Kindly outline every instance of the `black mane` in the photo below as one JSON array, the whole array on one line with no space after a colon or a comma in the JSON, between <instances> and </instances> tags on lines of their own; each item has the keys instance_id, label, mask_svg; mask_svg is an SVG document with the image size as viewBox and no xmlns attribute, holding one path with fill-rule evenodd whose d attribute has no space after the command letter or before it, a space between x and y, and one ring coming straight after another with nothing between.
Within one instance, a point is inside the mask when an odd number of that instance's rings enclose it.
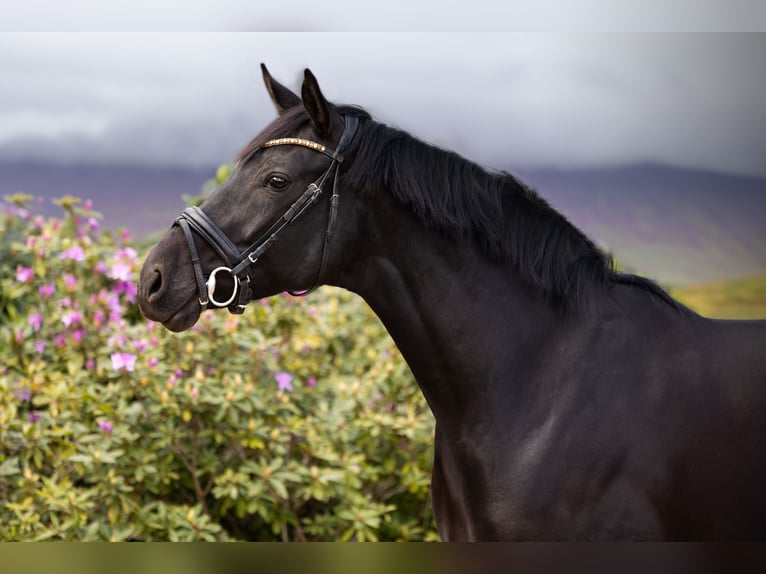
<instances>
[{"instance_id":1,"label":"black mane","mask_svg":"<svg viewBox=\"0 0 766 574\"><path fill-rule=\"evenodd\" d=\"M611 256L604 252L533 190L508 173L488 171L456 154L419 141L403 131L368 120L361 127L349 159L353 159L343 177L348 184L364 193L383 188L390 190L396 199L410 208L425 225L443 232L459 243L474 242L490 260L512 266L528 284L540 290L562 309L584 308L600 288L620 283L640 286L658 298L678 308L677 302L656 283L638 276L616 272Z\"/></svg>"},{"instance_id":2,"label":"black mane","mask_svg":"<svg viewBox=\"0 0 766 574\"><path fill-rule=\"evenodd\" d=\"M388 189L398 201L410 208L425 225L446 234L458 243L473 242L491 260L512 266L526 283L547 296L561 309L584 309L600 290L616 284L630 284L638 286L678 309L680 305L657 284L643 277L617 272L611 256L601 250L575 226L534 191L508 173L489 171L453 152L446 151L418 140L405 132L373 121L363 109L353 106L341 106L336 109L343 114L354 114L363 119L341 174L345 183L365 193L380 189ZM302 106L296 106L283 114L244 148L237 157L237 162L244 162L267 141L274 138L293 136L306 127L309 120Z\"/></svg>"}]
</instances>

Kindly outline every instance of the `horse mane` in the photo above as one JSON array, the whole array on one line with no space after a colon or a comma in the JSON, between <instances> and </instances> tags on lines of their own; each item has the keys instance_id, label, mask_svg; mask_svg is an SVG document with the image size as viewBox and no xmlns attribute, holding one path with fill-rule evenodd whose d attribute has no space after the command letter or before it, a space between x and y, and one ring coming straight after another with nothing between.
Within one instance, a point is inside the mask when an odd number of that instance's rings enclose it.
<instances>
[{"instance_id":1,"label":"horse mane","mask_svg":"<svg viewBox=\"0 0 766 574\"><path fill-rule=\"evenodd\" d=\"M358 106L336 106L339 113L358 115L362 120L341 173L344 183L368 194L385 188L402 204L408 207L426 226L447 235L459 244L474 243L490 260L513 267L525 283L548 298L561 310L584 309L606 288L618 284L635 285L677 309L683 309L665 290L649 279L616 271L612 257L600 249L581 231L538 194L509 173L488 170L454 153L420 141L404 131L372 121L369 114ZM302 106L296 106L284 113L245 147L236 158L236 162L245 162L268 140L281 137L292 137L308 125L309 119Z\"/></svg>"},{"instance_id":2,"label":"horse mane","mask_svg":"<svg viewBox=\"0 0 766 574\"><path fill-rule=\"evenodd\" d=\"M681 306L661 287L649 279L616 271L612 257L600 249L581 231L538 194L509 173L490 171L456 154L422 142L401 130L372 121L365 121L360 128L354 147L349 153L350 167L343 171L344 182L366 194L382 188L388 189L398 201L410 208L426 226L441 231L459 244L474 243L490 260L512 266L526 283L549 298L560 310L585 309L607 287L617 284L635 285L679 310Z\"/></svg>"}]
</instances>

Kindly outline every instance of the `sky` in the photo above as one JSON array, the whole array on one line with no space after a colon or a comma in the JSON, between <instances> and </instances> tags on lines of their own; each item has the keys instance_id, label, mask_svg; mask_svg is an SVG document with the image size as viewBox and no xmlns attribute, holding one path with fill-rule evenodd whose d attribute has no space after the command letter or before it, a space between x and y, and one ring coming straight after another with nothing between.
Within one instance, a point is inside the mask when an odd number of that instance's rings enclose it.
<instances>
[{"instance_id":1,"label":"sky","mask_svg":"<svg viewBox=\"0 0 766 574\"><path fill-rule=\"evenodd\" d=\"M218 21L213 13L189 11L183 32L154 31L142 20L148 32L120 31L132 22L127 13L105 16L85 26L60 20L59 32L47 32L59 15L55 10L36 20L34 32L0 31L0 160L51 159L60 163L100 162L208 166L228 160L276 116L260 79L259 62L265 62L275 77L297 91L304 68L310 67L330 101L362 105L377 119L404 129L423 140L454 150L486 166L501 169L532 166L585 167L651 162L766 177L766 33L649 33L631 29L632 18L623 26L566 26L559 15L540 31L267 32L270 27L289 28L283 17L273 15L261 20L263 30L244 32L198 32L194 26L232 30L231 10L240 0L221 0L217 8L227 16ZM11 4L10 21L22 24L34 8L35 2ZM156 12L157 28L168 27L172 1ZM306 29L309 6L288 21L297 29ZM533 13L516 13L533 22Z\"/></svg>"}]
</instances>

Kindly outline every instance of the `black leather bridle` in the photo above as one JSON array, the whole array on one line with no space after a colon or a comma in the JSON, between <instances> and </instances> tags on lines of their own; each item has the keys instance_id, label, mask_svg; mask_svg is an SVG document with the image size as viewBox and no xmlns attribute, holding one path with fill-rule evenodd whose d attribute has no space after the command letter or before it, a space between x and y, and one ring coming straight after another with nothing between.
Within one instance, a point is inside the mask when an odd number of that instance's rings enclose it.
<instances>
[{"instance_id":1,"label":"black leather bridle","mask_svg":"<svg viewBox=\"0 0 766 574\"><path fill-rule=\"evenodd\" d=\"M261 234L255 242L241 252L220 228L198 207L187 207L173 224L182 228L190 251L199 293L199 302L203 310L211 304L215 307L227 307L231 313L242 314L251 297L251 271L254 264L276 241L280 233L318 200L328 179L333 178L333 191L330 201L330 211L324 241L320 266L316 280L309 290L300 293L290 292L294 295L306 295L316 289L324 280L330 246L337 219L339 196L337 187L339 166L343 161L343 154L355 135L359 122L358 116L344 116L345 126L335 151L321 144L300 138L281 138L268 141L261 147L271 147L281 145L299 145L322 153L331 159L330 165L324 173L308 187L280 218ZM216 252L226 264L216 268L205 278L192 230L202 237ZM231 296L225 301L215 300L216 276L221 272L228 272L235 281Z\"/></svg>"}]
</instances>

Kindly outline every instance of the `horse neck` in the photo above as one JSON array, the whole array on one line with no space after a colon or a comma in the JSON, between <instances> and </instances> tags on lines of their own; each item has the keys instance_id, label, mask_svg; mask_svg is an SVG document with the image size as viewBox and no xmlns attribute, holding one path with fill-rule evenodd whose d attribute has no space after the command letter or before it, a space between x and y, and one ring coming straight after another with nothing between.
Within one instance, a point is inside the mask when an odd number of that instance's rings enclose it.
<instances>
[{"instance_id":1,"label":"horse neck","mask_svg":"<svg viewBox=\"0 0 766 574\"><path fill-rule=\"evenodd\" d=\"M362 296L382 321L405 358L437 419L470 416L468 405L481 409L481 399L492 400L497 390L522 392L523 381L509 380L550 335L559 319L552 306L530 292L507 266L491 262L472 245L460 246L436 231L427 229L411 213L394 202L385 200L386 205L365 208L365 224L357 227L365 236L354 238L355 254L336 284Z\"/></svg>"}]
</instances>

